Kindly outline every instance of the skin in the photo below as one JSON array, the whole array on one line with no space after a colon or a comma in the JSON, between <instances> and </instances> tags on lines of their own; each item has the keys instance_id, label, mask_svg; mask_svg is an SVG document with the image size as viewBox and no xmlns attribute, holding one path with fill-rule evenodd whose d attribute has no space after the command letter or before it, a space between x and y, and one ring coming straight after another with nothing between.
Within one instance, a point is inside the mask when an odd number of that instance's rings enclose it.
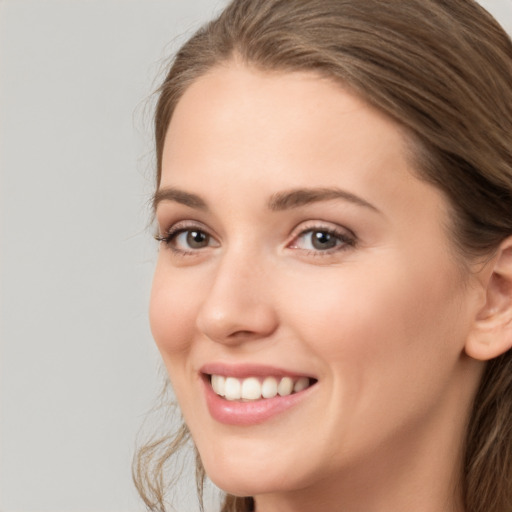
<instances>
[{"instance_id":1,"label":"skin","mask_svg":"<svg viewBox=\"0 0 512 512\"><path fill-rule=\"evenodd\" d=\"M208 209L173 199L160 200L155 210L161 237L173 227L200 230L209 236L201 247L187 246L187 231L161 244L153 285L150 312L151 327L182 410L209 477L220 487L231 494L255 496L258 511L430 512L462 510L456 488L460 471L461 447L469 408L482 372L482 363L467 356L464 350L485 294L479 274L462 265L450 241L450 206L440 191L416 177L401 128L339 85L310 73L264 73L233 62L208 72L189 87L178 104L168 130L163 155L161 191L171 187L199 196ZM263 364L313 376L319 380L300 404L260 424L244 426L220 424L208 414L199 368L210 362ZM340 188L369 204L341 197L278 210L269 209L268 200L292 188ZM328 251L312 245L310 231L334 230L342 235Z\"/></svg>"}]
</instances>

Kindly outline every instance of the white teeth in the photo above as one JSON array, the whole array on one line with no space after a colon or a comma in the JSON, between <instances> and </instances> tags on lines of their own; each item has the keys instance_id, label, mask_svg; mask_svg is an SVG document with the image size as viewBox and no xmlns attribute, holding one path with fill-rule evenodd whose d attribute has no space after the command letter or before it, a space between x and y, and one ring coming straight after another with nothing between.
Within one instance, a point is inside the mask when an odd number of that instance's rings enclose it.
<instances>
[{"instance_id":1,"label":"white teeth","mask_svg":"<svg viewBox=\"0 0 512 512\"><path fill-rule=\"evenodd\" d=\"M242 381L241 399L253 400L261 398L261 384L257 378L247 378Z\"/></svg>"},{"instance_id":2,"label":"white teeth","mask_svg":"<svg viewBox=\"0 0 512 512\"><path fill-rule=\"evenodd\" d=\"M225 381L225 398L228 400L237 400L241 398L241 386L240 381L236 378L231 377L227 377Z\"/></svg>"},{"instance_id":3,"label":"white teeth","mask_svg":"<svg viewBox=\"0 0 512 512\"><path fill-rule=\"evenodd\" d=\"M262 393L261 393L263 398L272 398L276 396L277 394L278 385L277 384L277 380L273 377L268 377L264 379L262 386Z\"/></svg>"},{"instance_id":4,"label":"white teeth","mask_svg":"<svg viewBox=\"0 0 512 512\"><path fill-rule=\"evenodd\" d=\"M233 377L227 377L220 375L211 375L211 385L215 393L231 401L236 400L255 400L272 398L278 395L283 396L287 396L301 391L309 387L310 383L310 379L306 377L293 378L289 377L275 378L277 377L268 376L262 380L256 377L249 377L244 379L240 379Z\"/></svg>"},{"instance_id":5,"label":"white teeth","mask_svg":"<svg viewBox=\"0 0 512 512\"><path fill-rule=\"evenodd\" d=\"M225 396L225 377L220 375L212 375L211 377L211 381L212 387L216 394L220 396Z\"/></svg>"},{"instance_id":6,"label":"white teeth","mask_svg":"<svg viewBox=\"0 0 512 512\"><path fill-rule=\"evenodd\" d=\"M285 378L282 378L278 386L278 394L281 396L287 396L291 394L293 390L293 386L294 384L292 379L288 377L283 377Z\"/></svg>"},{"instance_id":7,"label":"white teeth","mask_svg":"<svg viewBox=\"0 0 512 512\"><path fill-rule=\"evenodd\" d=\"M294 386L293 389L294 392L299 392L305 389L309 386L309 379L306 377L301 377L296 381Z\"/></svg>"}]
</instances>

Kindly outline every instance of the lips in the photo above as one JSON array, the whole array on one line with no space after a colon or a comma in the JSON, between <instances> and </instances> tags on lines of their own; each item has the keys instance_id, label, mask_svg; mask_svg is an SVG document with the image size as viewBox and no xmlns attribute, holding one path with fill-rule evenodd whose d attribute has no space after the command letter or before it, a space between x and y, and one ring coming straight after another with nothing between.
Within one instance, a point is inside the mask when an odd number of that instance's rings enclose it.
<instances>
[{"instance_id":1,"label":"lips","mask_svg":"<svg viewBox=\"0 0 512 512\"><path fill-rule=\"evenodd\" d=\"M202 379L204 383L206 402L211 415L217 421L226 424L245 426L264 422L292 407L296 406L306 398L318 382L316 378L266 366L243 365L229 366L222 364L210 364L201 368Z\"/></svg>"}]
</instances>

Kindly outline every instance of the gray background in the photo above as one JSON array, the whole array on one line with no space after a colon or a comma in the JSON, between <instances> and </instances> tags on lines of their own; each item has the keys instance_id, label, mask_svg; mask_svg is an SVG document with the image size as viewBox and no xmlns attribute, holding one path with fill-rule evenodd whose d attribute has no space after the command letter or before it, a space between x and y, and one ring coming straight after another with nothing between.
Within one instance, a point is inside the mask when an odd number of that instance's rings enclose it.
<instances>
[{"instance_id":1,"label":"gray background","mask_svg":"<svg viewBox=\"0 0 512 512\"><path fill-rule=\"evenodd\" d=\"M0 512L114 512L143 510L131 483L130 466L137 431L159 388L158 357L152 343L147 318L147 304L156 248L151 239L147 201L152 190L151 96L164 61L180 41L225 2L220 0L5 0L0 1L0 393ZM490 0L483 2L512 33L512 0ZM184 507L197 509L192 498Z\"/></svg>"}]
</instances>

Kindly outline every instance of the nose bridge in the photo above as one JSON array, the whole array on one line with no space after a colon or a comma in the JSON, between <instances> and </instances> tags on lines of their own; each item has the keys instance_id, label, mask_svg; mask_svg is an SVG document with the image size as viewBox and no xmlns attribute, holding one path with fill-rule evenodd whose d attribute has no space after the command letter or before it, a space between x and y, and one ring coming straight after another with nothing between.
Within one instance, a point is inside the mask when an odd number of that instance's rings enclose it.
<instances>
[{"instance_id":1,"label":"nose bridge","mask_svg":"<svg viewBox=\"0 0 512 512\"><path fill-rule=\"evenodd\" d=\"M197 320L198 328L207 336L215 341L226 343L238 342L242 340L259 338L267 336L275 330L277 323L277 318L271 295L271 291L268 287L268 278L267 265L259 252L244 246L238 246L227 250L217 263L209 289L204 301L201 306Z\"/></svg>"}]
</instances>

